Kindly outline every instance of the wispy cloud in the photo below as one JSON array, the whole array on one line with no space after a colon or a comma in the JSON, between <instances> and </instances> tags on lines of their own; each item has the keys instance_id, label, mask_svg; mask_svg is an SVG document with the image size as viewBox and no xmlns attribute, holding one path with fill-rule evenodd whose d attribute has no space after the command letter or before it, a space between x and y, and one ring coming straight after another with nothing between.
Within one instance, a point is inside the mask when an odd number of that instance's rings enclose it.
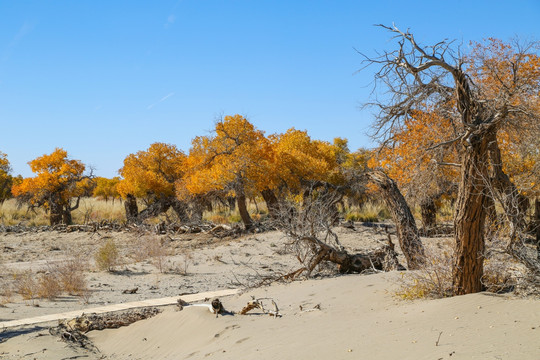
<instances>
[{"instance_id":1,"label":"wispy cloud","mask_svg":"<svg viewBox=\"0 0 540 360\"><path fill-rule=\"evenodd\" d=\"M167 19L166 23L164 25L165 29L173 25L176 20L176 16L174 14L170 14Z\"/></svg>"},{"instance_id":2,"label":"wispy cloud","mask_svg":"<svg viewBox=\"0 0 540 360\"><path fill-rule=\"evenodd\" d=\"M34 24L31 23L27 21L25 21L6 48L5 49L2 55L1 60L4 61L8 59L11 55L12 51L22 39L34 29Z\"/></svg>"},{"instance_id":3,"label":"wispy cloud","mask_svg":"<svg viewBox=\"0 0 540 360\"><path fill-rule=\"evenodd\" d=\"M173 96L176 93L172 92L163 97L158 101L149 105L147 108L147 110L149 110L153 108L153 107L162 102Z\"/></svg>"}]
</instances>

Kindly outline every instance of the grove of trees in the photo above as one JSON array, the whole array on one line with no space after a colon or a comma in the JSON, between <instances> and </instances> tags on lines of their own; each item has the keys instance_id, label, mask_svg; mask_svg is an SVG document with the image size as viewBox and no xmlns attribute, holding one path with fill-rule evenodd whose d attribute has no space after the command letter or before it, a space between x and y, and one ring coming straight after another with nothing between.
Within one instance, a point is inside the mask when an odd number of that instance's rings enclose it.
<instances>
[{"instance_id":1,"label":"grove of trees","mask_svg":"<svg viewBox=\"0 0 540 360\"><path fill-rule=\"evenodd\" d=\"M124 202L127 222L139 223L172 209L179 222L201 222L203 212L217 203L237 207L245 230L253 229L255 221L247 206L251 198L266 202L269 217L276 224L298 224L298 220L286 217L312 216L307 213L324 207L326 219L313 226L328 229L337 219L337 207L345 201L361 201L373 184L388 208L396 225L397 235L409 269L422 268L426 260L418 229L409 204L419 207L424 230L434 230L437 224L437 210L443 200L453 205L454 213L455 260L453 266L453 293L457 295L481 291L487 230L507 225L507 251L540 276L540 249L535 260L523 249L532 232L536 231L536 240L540 246L540 62L539 43L490 39L469 45L467 53L447 40L431 45L421 45L409 31L383 26L393 37L393 48L375 57L365 57L366 67L377 67L374 81L386 91L382 99L366 104L377 109L374 135L379 145L376 149L351 152L346 139L336 138L333 143L312 139L307 132L292 128L283 133L266 135L241 114L226 116L217 121L210 135L195 137L187 154L172 144L154 143L148 149L127 156L117 178L94 178L81 161L70 159L66 151L59 148L49 155L40 156L29 163L35 177L23 179L12 178L6 154L0 153L0 201L13 196L33 208L42 207L48 212L50 224L71 223L71 211L77 208L81 197L91 194L109 201L121 198ZM313 248L318 245L322 251L314 256L346 259L348 268L355 268L351 262L363 259L360 255L349 257L337 242L331 244L316 238L316 232L304 227L301 237ZM531 217L531 200L535 202L536 218ZM331 203L322 204L322 199L331 199Z\"/></svg>"}]
</instances>

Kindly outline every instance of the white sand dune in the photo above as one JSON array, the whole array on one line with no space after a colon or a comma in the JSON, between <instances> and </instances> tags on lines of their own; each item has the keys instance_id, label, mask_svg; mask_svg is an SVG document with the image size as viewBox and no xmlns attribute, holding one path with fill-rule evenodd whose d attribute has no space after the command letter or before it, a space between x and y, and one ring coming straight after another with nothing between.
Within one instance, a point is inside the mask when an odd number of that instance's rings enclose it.
<instances>
[{"instance_id":1,"label":"white sand dune","mask_svg":"<svg viewBox=\"0 0 540 360\"><path fill-rule=\"evenodd\" d=\"M395 273L364 276L347 276L331 279L313 280L257 289L242 295L223 299L224 305L231 310L240 310L252 296L275 298L284 317L276 319L261 315L214 316L203 308L187 308L180 312L169 309L160 315L124 328L91 333L90 337L101 351L111 359L382 359L540 359L540 302L482 293L439 300L427 300L408 302L395 300L390 290ZM321 310L306 311L318 305Z\"/></svg>"}]
</instances>

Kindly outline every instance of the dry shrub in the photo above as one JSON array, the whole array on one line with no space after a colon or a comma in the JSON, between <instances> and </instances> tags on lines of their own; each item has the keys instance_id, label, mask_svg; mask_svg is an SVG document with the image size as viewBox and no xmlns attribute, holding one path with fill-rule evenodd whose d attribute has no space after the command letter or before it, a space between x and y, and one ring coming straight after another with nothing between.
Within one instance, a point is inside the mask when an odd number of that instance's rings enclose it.
<instances>
[{"instance_id":1,"label":"dry shrub","mask_svg":"<svg viewBox=\"0 0 540 360\"><path fill-rule=\"evenodd\" d=\"M426 257L426 263L421 269L413 271L403 272L400 281L400 288L396 291L396 295L403 299L432 298L440 298L447 297L452 295L452 278L453 252L448 245L442 244L440 248L435 249L426 247L425 251Z\"/></svg>"},{"instance_id":2,"label":"dry shrub","mask_svg":"<svg viewBox=\"0 0 540 360\"><path fill-rule=\"evenodd\" d=\"M396 295L404 299L431 298L439 298L452 296L452 277L454 258L452 240L447 240L436 249L426 246L426 264L422 269L415 271L403 272L399 288ZM527 284L524 274L527 270L508 254L505 247L505 242L494 239L486 244L486 248L482 283L485 291L496 293L502 293L512 291Z\"/></svg>"},{"instance_id":3,"label":"dry shrub","mask_svg":"<svg viewBox=\"0 0 540 360\"><path fill-rule=\"evenodd\" d=\"M40 298L45 298L49 300L53 300L59 296L62 292L61 284L59 283L59 279L52 273L48 272L44 272L39 275L37 283L38 288L37 289L37 293Z\"/></svg>"},{"instance_id":4,"label":"dry shrub","mask_svg":"<svg viewBox=\"0 0 540 360\"><path fill-rule=\"evenodd\" d=\"M165 257L169 255L169 250L168 252L167 246L164 240L156 236L152 237L139 237L136 243L132 256L134 260L138 262L143 261L149 258L151 259L151 263L161 272L164 272L164 265Z\"/></svg>"},{"instance_id":5,"label":"dry shrub","mask_svg":"<svg viewBox=\"0 0 540 360\"><path fill-rule=\"evenodd\" d=\"M172 267L171 265L167 271L168 272L178 274L185 276L189 275L188 274L188 269L193 263L193 257L190 251L187 251L180 255L181 259L177 262L173 262Z\"/></svg>"},{"instance_id":6,"label":"dry shrub","mask_svg":"<svg viewBox=\"0 0 540 360\"><path fill-rule=\"evenodd\" d=\"M49 264L49 272L58 278L58 280L63 291L70 295L81 296L85 295L89 291L86 279L84 273L88 268L88 262L80 255L76 255L75 257L58 262L53 264Z\"/></svg>"},{"instance_id":7,"label":"dry shrub","mask_svg":"<svg viewBox=\"0 0 540 360\"><path fill-rule=\"evenodd\" d=\"M146 247L147 253L150 258L153 265L163 274L164 259L168 254L167 248L159 237L151 237L146 243Z\"/></svg>"},{"instance_id":8,"label":"dry shrub","mask_svg":"<svg viewBox=\"0 0 540 360\"><path fill-rule=\"evenodd\" d=\"M115 243L114 243L113 239L109 238L102 247L100 247L94 257L96 265L99 270L105 270L110 272L114 271L114 268L118 265L119 259L119 253Z\"/></svg>"},{"instance_id":9,"label":"dry shrub","mask_svg":"<svg viewBox=\"0 0 540 360\"><path fill-rule=\"evenodd\" d=\"M38 285L35 274L29 270L25 270L27 271L13 273L13 277L16 290L17 293L21 295L24 300L35 300L38 296Z\"/></svg>"}]
</instances>

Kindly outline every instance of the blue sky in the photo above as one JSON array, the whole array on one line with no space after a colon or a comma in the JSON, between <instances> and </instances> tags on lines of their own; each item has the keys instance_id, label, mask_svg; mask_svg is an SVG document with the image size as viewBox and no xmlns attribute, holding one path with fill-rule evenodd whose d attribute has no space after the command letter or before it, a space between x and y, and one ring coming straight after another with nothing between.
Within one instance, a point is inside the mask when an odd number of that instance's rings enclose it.
<instances>
[{"instance_id":1,"label":"blue sky","mask_svg":"<svg viewBox=\"0 0 540 360\"><path fill-rule=\"evenodd\" d=\"M469 41L492 37L507 40L514 36L539 40L540 1L390 1L175 0L167 1L30 1L0 0L0 151L7 153L15 174L32 175L26 162L62 146L72 157L94 167L98 176L115 177L126 155L147 148L153 141L171 143L188 152L192 137L208 134L219 116L240 113L266 133L284 132L291 127L307 131L314 138L331 141L335 137L348 137L351 149L374 146L367 134L373 118L369 110L360 111L358 107L369 99L374 68L355 74L363 60L354 49L370 54L391 48L389 33L372 25L380 23L411 29L419 42L429 44L446 38L456 39L466 47Z\"/></svg>"}]
</instances>

